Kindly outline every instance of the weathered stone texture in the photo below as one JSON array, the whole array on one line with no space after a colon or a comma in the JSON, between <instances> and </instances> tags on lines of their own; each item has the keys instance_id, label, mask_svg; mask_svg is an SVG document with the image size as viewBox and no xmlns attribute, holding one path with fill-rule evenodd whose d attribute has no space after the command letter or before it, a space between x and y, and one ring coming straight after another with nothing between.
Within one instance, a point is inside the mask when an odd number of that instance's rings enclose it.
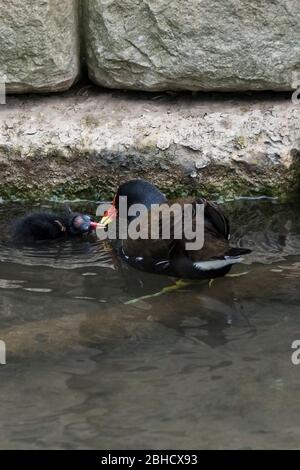
<instances>
[{"instance_id":1,"label":"weathered stone texture","mask_svg":"<svg viewBox=\"0 0 300 470\"><path fill-rule=\"evenodd\" d=\"M149 90L221 90L226 91L249 90L290 90L296 73L300 73L300 12L298 0L124 0L86 0L84 4L85 14L84 16L89 70L90 77L98 84L106 87Z\"/></svg>"},{"instance_id":2,"label":"weathered stone texture","mask_svg":"<svg viewBox=\"0 0 300 470\"><path fill-rule=\"evenodd\" d=\"M8 0L0 0L0 80L5 80L8 92L15 93L46 91L59 91L69 88L75 80L79 72L78 8L78 0Z\"/></svg>"},{"instance_id":3,"label":"weathered stone texture","mask_svg":"<svg viewBox=\"0 0 300 470\"><path fill-rule=\"evenodd\" d=\"M0 106L0 197L7 198L15 197L37 199L56 196L62 198L106 198L112 195L120 182L137 177L150 179L171 196L194 194L206 195L211 198L256 195L291 197L300 193L300 105L294 105L288 95L265 94L241 96L225 94L173 93L160 94L111 92L88 86L82 88L78 86L62 95L18 97L9 96L6 106Z\"/></svg>"}]
</instances>

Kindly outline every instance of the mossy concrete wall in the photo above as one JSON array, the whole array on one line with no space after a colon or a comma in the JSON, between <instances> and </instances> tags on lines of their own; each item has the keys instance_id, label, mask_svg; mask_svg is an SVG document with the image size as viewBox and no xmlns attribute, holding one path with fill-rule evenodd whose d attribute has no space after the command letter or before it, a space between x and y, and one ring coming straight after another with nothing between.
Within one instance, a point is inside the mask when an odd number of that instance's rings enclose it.
<instances>
[{"instance_id":1,"label":"mossy concrete wall","mask_svg":"<svg viewBox=\"0 0 300 470\"><path fill-rule=\"evenodd\" d=\"M146 178L154 182L170 196L179 196L189 194L205 194L212 198L254 195L280 196L287 199L298 193L300 185L300 106L292 103L289 95L252 94L240 95L190 93L180 94L171 93L157 94L100 91L95 87L88 85L62 94L45 96L35 95L9 97L6 106L0 106L0 197L39 199L55 197L62 199L86 198L99 199L111 196L121 181L136 177Z\"/></svg>"}]
</instances>

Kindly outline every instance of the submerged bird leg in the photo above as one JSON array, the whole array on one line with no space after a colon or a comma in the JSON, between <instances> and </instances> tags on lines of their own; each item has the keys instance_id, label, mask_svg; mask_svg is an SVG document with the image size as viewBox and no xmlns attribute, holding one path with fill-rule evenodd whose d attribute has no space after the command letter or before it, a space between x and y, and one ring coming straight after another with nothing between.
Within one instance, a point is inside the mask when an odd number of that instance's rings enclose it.
<instances>
[{"instance_id":1,"label":"submerged bird leg","mask_svg":"<svg viewBox=\"0 0 300 470\"><path fill-rule=\"evenodd\" d=\"M162 293L166 293L175 291L192 284L190 281L182 279L178 279L173 285L169 286L166 287L162 289Z\"/></svg>"},{"instance_id":2,"label":"submerged bird leg","mask_svg":"<svg viewBox=\"0 0 300 470\"><path fill-rule=\"evenodd\" d=\"M176 283L169 286L165 287L160 291L155 293L142 296L125 302L124 304L127 305L133 304L138 302L139 301L156 297L162 295L180 290L183 288L188 286L197 284L207 282L207 280L189 280L179 279L175 282Z\"/></svg>"},{"instance_id":3,"label":"submerged bird leg","mask_svg":"<svg viewBox=\"0 0 300 470\"><path fill-rule=\"evenodd\" d=\"M138 302L139 301L152 298L169 293L170 292L176 291L181 289L193 283L183 280L184 279L179 279L173 285L165 287L160 291L155 293L142 296L125 302L125 305L133 304Z\"/></svg>"}]
</instances>

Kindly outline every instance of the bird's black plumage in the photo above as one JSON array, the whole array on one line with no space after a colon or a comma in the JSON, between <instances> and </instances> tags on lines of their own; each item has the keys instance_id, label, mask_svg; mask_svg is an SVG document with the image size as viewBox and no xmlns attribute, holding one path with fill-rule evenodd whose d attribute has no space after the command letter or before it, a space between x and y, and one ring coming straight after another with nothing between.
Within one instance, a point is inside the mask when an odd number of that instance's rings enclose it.
<instances>
[{"instance_id":1,"label":"bird's black plumage","mask_svg":"<svg viewBox=\"0 0 300 470\"><path fill-rule=\"evenodd\" d=\"M14 243L32 243L38 241L42 241L59 239L68 236L72 236L81 235L90 231L90 216L74 213L71 211L67 211L60 213L41 211L37 211L23 216L16 220L12 225L11 238Z\"/></svg>"},{"instance_id":2,"label":"bird's black plumage","mask_svg":"<svg viewBox=\"0 0 300 470\"><path fill-rule=\"evenodd\" d=\"M172 228L170 238L148 239L140 238L136 239L128 238L121 241L118 248L120 256L130 265L141 270L187 278L211 278L223 276L230 270L232 265L242 260L241 256L252 251L245 248L233 248L229 246L230 231L229 222L219 207L203 198L191 198L177 201L183 212L184 204L202 204L204 215L204 243L201 249L194 250L186 248L187 239L184 232L181 239L174 238L175 221ZM123 184L118 189L114 202L115 208L119 209L120 198L127 196L128 206L139 203L145 205L148 210L144 215L153 224L151 209L151 205L158 204L162 207L170 206L175 201L169 202L163 194L152 184L143 180L134 180ZM195 212L192 221L194 225L198 220ZM132 216L127 221L132 222ZM149 227L149 234L152 228Z\"/></svg>"},{"instance_id":3,"label":"bird's black plumage","mask_svg":"<svg viewBox=\"0 0 300 470\"><path fill-rule=\"evenodd\" d=\"M134 204L143 204L147 209L151 210L151 205L156 204L162 204L167 202L167 199L163 193L157 189L154 185L149 182L145 180L131 180L128 182L121 184L118 189L115 199L115 207L119 211L120 201L123 197L127 197L127 204L128 208ZM135 216L128 216L128 221L132 221Z\"/></svg>"}]
</instances>

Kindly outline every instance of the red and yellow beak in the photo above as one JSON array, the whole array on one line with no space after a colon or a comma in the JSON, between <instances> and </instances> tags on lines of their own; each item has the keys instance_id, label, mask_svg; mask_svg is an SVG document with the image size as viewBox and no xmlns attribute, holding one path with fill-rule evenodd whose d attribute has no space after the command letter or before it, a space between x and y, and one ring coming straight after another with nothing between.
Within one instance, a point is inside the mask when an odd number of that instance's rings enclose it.
<instances>
[{"instance_id":1,"label":"red and yellow beak","mask_svg":"<svg viewBox=\"0 0 300 470\"><path fill-rule=\"evenodd\" d=\"M90 229L94 231L95 231L99 228L105 228L99 223L95 222L91 222L90 225Z\"/></svg>"},{"instance_id":2,"label":"red and yellow beak","mask_svg":"<svg viewBox=\"0 0 300 470\"><path fill-rule=\"evenodd\" d=\"M109 224L114 220L116 219L118 212L114 205L112 205L104 214L100 222L100 223L103 227Z\"/></svg>"}]
</instances>

